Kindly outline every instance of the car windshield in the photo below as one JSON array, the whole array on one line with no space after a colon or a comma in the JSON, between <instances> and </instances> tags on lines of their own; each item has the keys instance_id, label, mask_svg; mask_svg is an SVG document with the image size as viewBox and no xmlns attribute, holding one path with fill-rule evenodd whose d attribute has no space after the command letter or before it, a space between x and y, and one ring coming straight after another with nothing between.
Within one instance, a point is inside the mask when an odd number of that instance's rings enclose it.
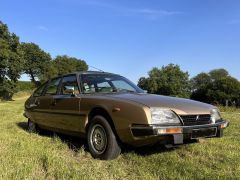
<instances>
[{"instance_id":1,"label":"car windshield","mask_svg":"<svg viewBox=\"0 0 240 180\"><path fill-rule=\"evenodd\" d=\"M128 93L144 93L144 91L138 87L133 83L127 79L123 77L118 75L106 74L82 74L81 77L83 92L88 94L101 93L115 93L119 92Z\"/></svg>"}]
</instances>

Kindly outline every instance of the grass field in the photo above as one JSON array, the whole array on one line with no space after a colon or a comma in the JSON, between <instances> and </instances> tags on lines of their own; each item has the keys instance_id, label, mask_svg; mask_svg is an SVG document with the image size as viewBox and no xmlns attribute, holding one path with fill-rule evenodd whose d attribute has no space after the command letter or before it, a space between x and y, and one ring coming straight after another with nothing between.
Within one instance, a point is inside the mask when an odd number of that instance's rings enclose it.
<instances>
[{"instance_id":1,"label":"grass field","mask_svg":"<svg viewBox=\"0 0 240 180\"><path fill-rule=\"evenodd\" d=\"M230 126L225 132L225 137L218 139L201 139L199 143L185 145L175 148L168 149L158 146L125 151L118 159L111 161L101 161L92 159L89 153L84 150L82 140L48 134L37 135L26 132L26 119L22 116L24 99L20 98L12 102L0 102L0 179L240 179L240 110L232 109L224 109L223 117L231 122Z\"/></svg>"}]
</instances>

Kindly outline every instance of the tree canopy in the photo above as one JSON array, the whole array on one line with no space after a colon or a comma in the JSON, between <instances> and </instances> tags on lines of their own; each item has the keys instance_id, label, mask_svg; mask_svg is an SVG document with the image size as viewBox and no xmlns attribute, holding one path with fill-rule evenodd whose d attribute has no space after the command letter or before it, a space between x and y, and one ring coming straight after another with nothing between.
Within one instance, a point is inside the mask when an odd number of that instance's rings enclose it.
<instances>
[{"instance_id":1,"label":"tree canopy","mask_svg":"<svg viewBox=\"0 0 240 180\"><path fill-rule=\"evenodd\" d=\"M86 62L83 60L72 57L66 56L68 55L64 55L62 56L57 56L55 59L51 60L44 72L45 73L41 73L41 76L38 78L42 81L46 81L48 79L56 76L74 72L81 71L86 71L88 70L88 66Z\"/></svg>"},{"instance_id":2,"label":"tree canopy","mask_svg":"<svg viewBox=\"0 0 240 180\"><path fill-rule=\"evenodd\" d=\"M58 74L64 74L79 71L86 71L88 70L88 66L84 60L79 59L72 57L66 56L68 55L64 55L62 56L58 56L53 60L54 66L56 69Z\"/></svg>"},{"instance_id":3,"label":"tree canopy","mask_svg":"<svg viewBox=\"0 0 240 180\"><path fill-rule=\"evenodd\" d=\"M226 105L230 103L231 104L239 104L240 94L240 82L236 79L230 76L228 72L224 69L216 69L214 70L213 70L208 73L201 73L191 79L192 89L192 93L191 97L192 99L204 102L211 103Z\"/></svg>"},{"instance_id":4,"label":"tree canopy","mask_svg":"<svg viewBox=\"0 0 240 180\"><path fill-rule=\"evenodd\" d=\"M24 55L24 66L23 71L24 73L29 75L31 80L35 85L36 86L38 85L37 81L40 80L45 72L48 72L50 67L49 66L51 62L51 58L50 54L43 51L37 44L31 43L22 43L21 46L22 51L23 49Z\"/></svg>"},{"instance_id":5,"label":"tree canopy","mask_svg":"<svg viewBox=\"0 0 240 180\"><path fill-rule=\"evenodd\" d=\"M17 85L21 74L27 74L36 87L39 85L39 81L44 81L57 75L62 74L69 73L77 71L84 71L88 70L88 66L86 62L80 59L79 59L65 55L63 56L58 56L54 59L51 58L50 54L41 49L37 44L33 43L20 43L18 36L13 33L10 33L6 24L3 24L0 20L0 97L6 100L12 99L13 94L19 89Z\"/></svg>"},{"instance_id":6,"label":"tree canopy","mask_svg":"<svg viewBox=\"0 0 240 180\"><path fill-rule=\"evenodd\" d=\"M16 90L17 82L20 77L22 71L23 63L23 54L21 50L20 45L19 38L14 33L10 33L6 24L3 24L0 20L0 95L6 100L12 99L13 94L17 91Z\"/></svg>"},{"instance_id":7,"label":"tree canopy","mask_svg":"<svg viewBox=\"0 0 240 180\"><path fill-rule=\"evenodd\" d=\"M166 66L162 66L162 68L154 68L148 73L149 77L145 78L146 77L141 77L139 80L138 84L142 89L146 90L150 93L157 94L173 96L184 97L189 97L190 95L190 87L189 76L188 72L186 72L182 71L178 65L170 64Z\"/></svg>"}]
</instances>

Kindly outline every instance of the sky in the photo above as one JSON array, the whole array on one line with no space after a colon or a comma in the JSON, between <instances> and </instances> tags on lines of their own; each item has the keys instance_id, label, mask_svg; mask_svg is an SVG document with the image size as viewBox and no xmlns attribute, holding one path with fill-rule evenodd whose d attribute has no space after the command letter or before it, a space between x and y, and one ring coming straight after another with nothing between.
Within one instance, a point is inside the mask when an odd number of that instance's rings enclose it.
<instances>
[{"instance_id":1,"label":"sky","mask_svg":"<svg viewBox=\"0 0 240 180\"><path fill-rule=\"evenodd\" d=\"M91 66L96 67L105 71L120 74L137 83L138 79L143 76L147 76L148 72L154 67L160 67L165 66L170 63L178 64L183 71L188 71L191 77L203 72L218 68L225 68L230 74L240 80L240 0L120 0L23 0L0 0L0 20L7 24L11 32L15 32L20 38L20 42L33 42L37 44L45 51L50 53L53 58L59 55L66 55L85 60ZM26 80L29 78L23 75L22 79Z\"/></svg>"}]
</instances>

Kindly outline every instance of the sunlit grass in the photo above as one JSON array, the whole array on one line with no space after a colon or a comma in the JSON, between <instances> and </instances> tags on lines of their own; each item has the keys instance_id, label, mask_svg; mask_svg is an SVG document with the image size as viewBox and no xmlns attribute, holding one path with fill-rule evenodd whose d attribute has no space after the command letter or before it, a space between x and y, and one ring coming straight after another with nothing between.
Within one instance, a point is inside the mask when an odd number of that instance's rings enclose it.
<instances>
[{"instance_id":1,"label":"sunlit grass","mask_svg":"<svg viewBox=\"0 0 240 180\"><path fill-rule=\"evenodd\" d=\"M239 131L240 127L240 109L224 109L223 117L231 122L230 127L226 130L224 138L206 139L201 139L199 143L184 145L177 148L169 149L165 149L157 146L125 151L118 159L111 161L104 161L94 160L84 148L82 140L65 136L61 137L50 135L29 134L25 129L27 120L22 116L24 99L19 99L12 102L0 102L0 179L77 179L81 178L88 179L240 179L240 135Z\"/></svg>"}]
</instances>

